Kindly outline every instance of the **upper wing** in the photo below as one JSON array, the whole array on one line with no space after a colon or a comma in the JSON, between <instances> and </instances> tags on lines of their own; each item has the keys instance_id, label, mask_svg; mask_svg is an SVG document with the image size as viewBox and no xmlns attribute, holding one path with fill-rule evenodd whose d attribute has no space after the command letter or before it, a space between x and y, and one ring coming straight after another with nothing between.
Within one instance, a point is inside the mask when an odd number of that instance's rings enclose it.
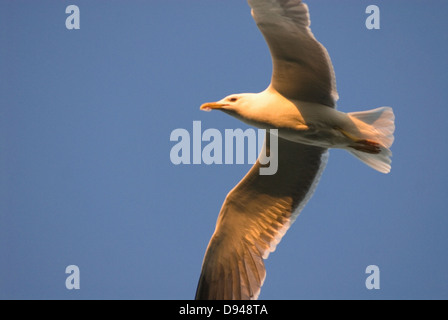
<instances>
[{"instance_id":1,"label":"upper wing","mask_svg":"<svg viewBox=\"0 0 448 320\"><path fill-rule=\"evenodd\" d=\"M273 63L273 71L271 85L279 92L287 98L318 103L334 107L338 98L333 67L327 51L314 37L309 27L310 21L307 5L298 0L247 0L252 10L252 15L269 46Z\"/></svg>"},{"instance_id":2,"label":"upper wing","mask_svg":"<svg viewBox=\"0 0 448 320\"><path fill-rule=\"evenodd\" d=\"M273 251L314 191L327 160L327 153L325 149L295 143L279 138L278 145L278 172L274 175L259 175L260 161L256 163L242 180L227 196L219 215L215 231L210 241L203 261L202 270L196 294L196 299L257 299L266 274L263 260ZM269 134L266 134L265 147L269 150Z\"/></svg>"}]
</instances>

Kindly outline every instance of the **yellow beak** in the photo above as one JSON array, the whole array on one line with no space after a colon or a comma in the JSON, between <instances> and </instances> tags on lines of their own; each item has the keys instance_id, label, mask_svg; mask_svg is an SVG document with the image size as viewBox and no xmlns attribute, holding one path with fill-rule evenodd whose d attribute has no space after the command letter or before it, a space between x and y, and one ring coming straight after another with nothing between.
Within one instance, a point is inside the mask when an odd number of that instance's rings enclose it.
<instances>
[{"instance_id":1,"label":"yellow beak","mask_svg":"<svg viewBox=\"0 0 448 320\"><path fill-rule=\"evenodd\" d=\"M208 103L204 103L204 104L200 106L200 110L206 111L210 111L214 109L219 109L225 106L227 104L216 102L212 102Z\"/></svg>"}]
</instances>

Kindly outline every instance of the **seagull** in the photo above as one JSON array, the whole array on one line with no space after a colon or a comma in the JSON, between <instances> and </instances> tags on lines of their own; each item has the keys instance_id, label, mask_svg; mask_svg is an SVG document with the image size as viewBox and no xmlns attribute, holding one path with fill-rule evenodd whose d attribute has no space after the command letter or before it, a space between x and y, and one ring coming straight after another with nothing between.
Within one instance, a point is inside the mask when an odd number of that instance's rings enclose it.
<instances>
[{"instance_id":1,"label":"seagull","mask_svg":"<svg viewBox=\"0 0 448 320\"><path fill-rule=\"evenodd\" d=\"M379 172L388 173L391 167L391 148L394 138L394 113L389 106L366 111L346 113L336 110L337 92L333 67L326 49L315 38L311 31L308 6L299 0L248 0L252 16L270 48L273 69L271 81L267 89L259 93L232 94L219 101L204 104L199 108L205 111L218 110L228 114L252 126L267 130L263 149L257 161L242 180L229 192L223 204L217 220L216 227L206 250L196 293L196 300L252 300L257 299L266 276L264 261L276 247L314 192L328 159L328 149L333 148L345 149L366 164ZM265 162L264 155L271 151L271 133L276 131L278 171L271 175L260 175L260 169Z\"/></svg>"}]
</instances>

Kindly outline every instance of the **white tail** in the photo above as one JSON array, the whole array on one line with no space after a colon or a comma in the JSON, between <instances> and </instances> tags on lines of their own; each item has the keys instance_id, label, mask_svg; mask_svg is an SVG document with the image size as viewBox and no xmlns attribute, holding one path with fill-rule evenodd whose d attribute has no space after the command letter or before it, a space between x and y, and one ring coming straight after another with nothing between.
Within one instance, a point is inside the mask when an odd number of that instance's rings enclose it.
<instances>
[{"instance_id":1,"label":"white tail","mask_svg":"<svg viewBox=\"0 0 448 320\"><path fill-rule=\"evenodd\" d=\"M378 144L377 148L379 152L374 152L372 153L361 150L361 148L350 148L347 150L356 157L377 171L384 173L389 173L391 168L391 159L392 153L389 149L394 141L394 137L393 135L395 128L394 120L395 118L392 108L388 107L381 107L376 109L359 112L348 113L359 131L357 137L366 140L363 142Z\"/></svg>"}]
</instances>

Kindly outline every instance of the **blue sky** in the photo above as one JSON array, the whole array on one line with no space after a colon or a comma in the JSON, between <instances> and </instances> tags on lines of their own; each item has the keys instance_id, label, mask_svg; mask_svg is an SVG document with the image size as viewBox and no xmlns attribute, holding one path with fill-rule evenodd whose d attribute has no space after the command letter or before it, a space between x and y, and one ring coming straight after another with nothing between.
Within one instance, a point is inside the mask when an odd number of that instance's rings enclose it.
<instances>
[{"instance_id":1,"label":"blue sky","mask_svg":"<svg viewBox=\"0 0 448 320\"><path fill-rule=\"evenodd\" d=\"M251 17L247 3L241 0L138 1L0 1L0 299L193 299L203 257L225 195L245 174L251 165L172 165L170 133L179 127L192 131L193 121L201 121L203 130L213 127L220 130L249 127L223 113L199 111L199 105L238 92L261 92L268 84L271 72L269 51ZM392 172L388 175L377 173L347 153L333 149L316 193L266 263L267 275L260 299L448 299L448 219L446 201L448 145L446 139L448 57L447 1L352 1L308 0L313 33L328 50L334 64L339 94L338 109L345 112L365 110L387 105L392 106L397 117ZM381 30L367 30L365 8L374 3L381 9ZM80 30L67 30L65 8L73 3L80 8ZM79 290L67 290L65 268L76 264L81 272ZM376 264L380 270L380 290L367 290L365 268Z\"/></svg>"}]
</instances>

